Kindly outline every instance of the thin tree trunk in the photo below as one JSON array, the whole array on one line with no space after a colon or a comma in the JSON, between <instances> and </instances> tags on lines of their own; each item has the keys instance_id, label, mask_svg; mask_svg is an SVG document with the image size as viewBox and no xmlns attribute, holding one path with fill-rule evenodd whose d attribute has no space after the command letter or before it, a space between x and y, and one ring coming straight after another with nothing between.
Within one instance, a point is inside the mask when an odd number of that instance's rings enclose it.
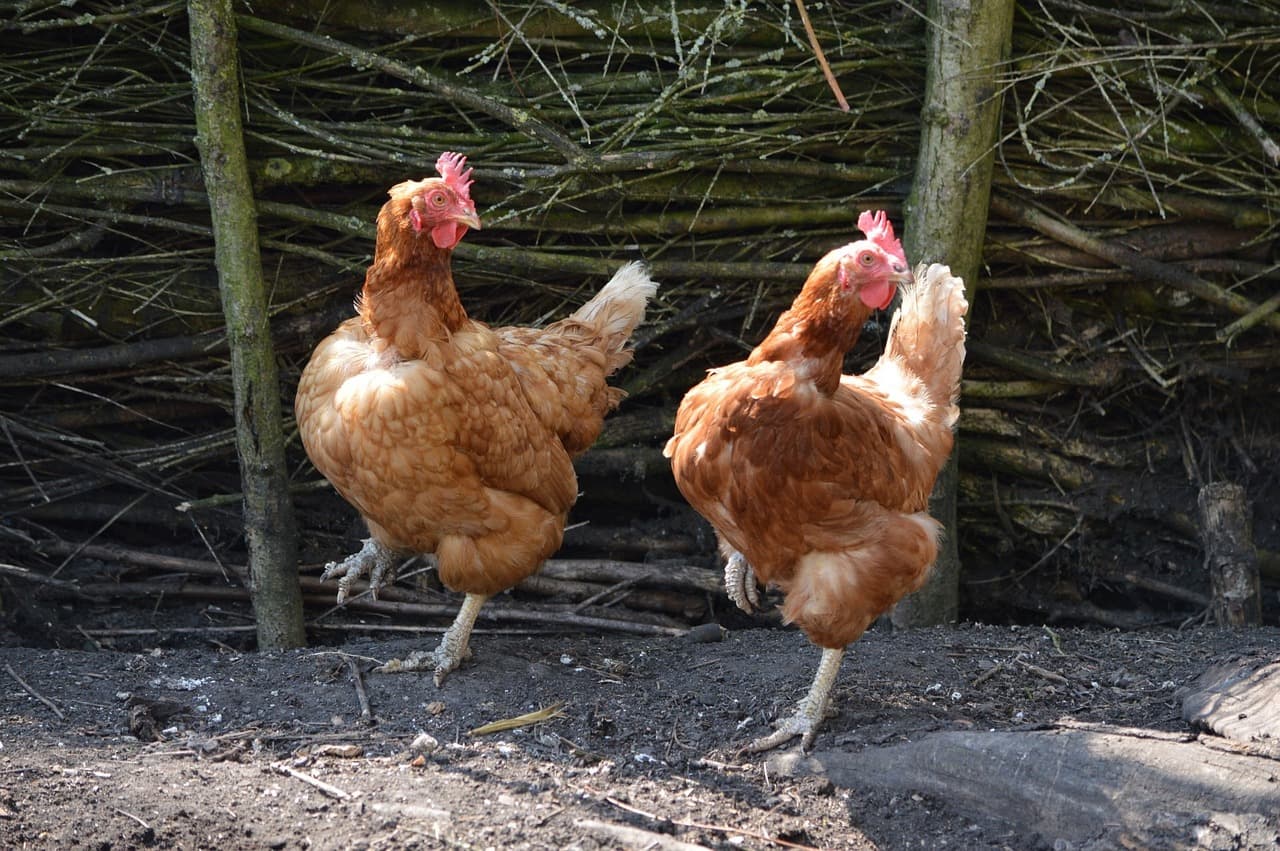
<instances>
[{"instance_id":1,"label":"thin tree trunk","mask_svg":"<svg viewBox=\"0 0 1280 851\"><path fill-rule=\"evenodd\" d=\"M926 45L927 67L925 105L922 112L922 138L913 187L906 204L905 247L910 262L943 262L965 280L968 299L972 302L984 238L1001 104L997 77L1001 64L1010 57L1014 0L928 0ZM959 561L956 539L957 452L953 452L936 484L930 511L946 526L946 534L930 580L919 592L903 600L891 616L895 626L927 625L954 620L958 613Z\"/></svg>"},{"instance_id":2,"label":"thin tree trunk","mask_svg":"<svg viewBox=\"0 0 1280 851\"><path fill-rule=\"evenodd\" d=\"M214 230L216 265L231 354L236 410L236 431L244 500L244 521L249 560L249 585L256 617L259 649L276 649L303 646L306 642L297 569L297 537L286 472L278 374L267 318L267 301L260 262L256 212L249 179L240 115L240 90L235 21L229 0L189 0L191 50L197 135Z\"/></svg>"}]
</instances>

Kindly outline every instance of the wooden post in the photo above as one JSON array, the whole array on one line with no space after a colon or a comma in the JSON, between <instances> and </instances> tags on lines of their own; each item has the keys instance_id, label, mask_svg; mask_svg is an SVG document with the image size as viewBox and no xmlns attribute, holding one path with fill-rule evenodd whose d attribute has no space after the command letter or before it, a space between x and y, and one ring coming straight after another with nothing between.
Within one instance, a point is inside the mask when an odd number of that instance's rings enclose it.
<instances>
[{"instance_id":1,"label":"wooden post","mask_svg":"<svg viewBox=\"0 0 1280 851\"><path fill-rule=\"evenodd\" d=\"M231 357L236 411L236 432L244 499L244 521L249 563L248 582L256 617L259 650L305 646L301 591L297 571L297 535L288 488L278 373L270 333L258 241L256 209L251 188L242 131L236 25L229 0L190 0L188 5L197 138L213 223L216 265Z\"/></svg>"},{"instance_id":2,"label":"wooden post","mask_svg":"<svg viewBox=\"0 0 1280 851\"><path fill-rule=\"evenodd\" d=\"M1206 567L1210 575L1212 595L1211 605L1215 619L1220 626L1237 627L1261 624L1261 590L1257 554L1252 535L1250 515L1243 487L1233 483L1218 482L1203 486L1198 495L1198 506Z\"/></svg>"},{"instance_id":3,"label":"wooden post","mask_svg":"<svg viewBox=\"0 0 1280 851\"><path fill-rule=\"evenodd\" d=\"M942 262L964 280L971 305L983 247L995 150L1000 126L1001 90L997 78L1011 51L1014 0L928 0L926 46L927 70L921 142L913 186L906 204L905 248L909 263ZM955 620L958 610L960 565L956 537L957 448L939 475L929 509L947 530L933 571L924 588L900 602L891 616L894 626L922 626Z\"/></svg>"}]
</instances>

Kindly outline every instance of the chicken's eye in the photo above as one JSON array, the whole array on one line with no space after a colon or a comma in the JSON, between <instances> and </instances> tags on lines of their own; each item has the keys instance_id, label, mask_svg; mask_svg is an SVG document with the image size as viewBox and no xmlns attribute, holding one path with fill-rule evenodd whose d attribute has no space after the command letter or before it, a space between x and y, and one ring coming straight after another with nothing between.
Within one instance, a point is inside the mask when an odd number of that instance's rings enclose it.
<instances>
[{"instance_id":1,"label":"chicken's eye","mask_svg":"<svg viewBox=\"0 0 1280 851\"><path fill-rule=\"evenodd\" d=\"M874 254L870 252L864 252L859 255L858 260L863 266L870 266L874 264L876 259Z\"/></svg>"},{"instance_id":2,"label":"chicken's eye","mask_svg":"<svg viewBox=\"0 0 1280 851\"><path fill-rule=\"evenodd\" d=\"M431 192L427 197L427 203L434 208L443 208L447 203L447 197L443 192L439 191Z\"/></svg>"}]
</instances>

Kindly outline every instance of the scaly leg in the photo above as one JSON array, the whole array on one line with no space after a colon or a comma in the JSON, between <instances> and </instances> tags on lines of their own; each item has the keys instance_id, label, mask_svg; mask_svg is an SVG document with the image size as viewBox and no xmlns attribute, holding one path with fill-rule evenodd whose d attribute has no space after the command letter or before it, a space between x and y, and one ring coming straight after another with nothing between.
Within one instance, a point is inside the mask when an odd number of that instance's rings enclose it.
<instances>
[{"instance_id":1,"label":"scaly leg","mask_svg":"<svg viewBox=\"0 0 1280 851\"><path fill-rule=\"evenodd\" d=\"M362 548L340 562L328 562L320 578L325 581L340 574L336 601L340 605L347 599L351 582L367 573L369 578L371 596L377 600L378 590L385 584L393 581L402 555L371 538L364 539Z\"/></svg>"},{"instance_id":2,"label":"scaly leg","mask_svg":"<svg viewBox=\"0 0 1280 851\"><path fill-rule=\"evenodd\" d=\"M439 687L450 672L456 669L469 654L468 644L470 635L480 610L489 596L468 593L453 623L443 635L440 645L434 651L414 651L405 660L393 659L375 669L375 671L388 673L421 670L434 670L434 683Z\"/></svg>"},{"instance_id":3,"label":"scaly leg","mask_svg":"<svg viewBox=\"0 0 1280 851\"><path fill-rule=\"evenodd\" d=\"M727 595L740 609L749 614L760 609L760 599L757 580L751 566L740 552L734 551L725 563L724 576Z\"/></svg>"},{"instance_id":4,"label":"scaly leg","mask_svg":"<svg viewBox=\"0 0 1280 851\"><path fill-rule=\"evenodd\" d=\"M794 714L778 722L775 732L752 742L742 750L749 752L758 752L771 749L788 741L798 735L802 736L801 743L802 750L808 751L829 705L830 693L835 682L845 649L824 648L819 666L810 690L798 705Z\"/></svg>"}]
</instances>

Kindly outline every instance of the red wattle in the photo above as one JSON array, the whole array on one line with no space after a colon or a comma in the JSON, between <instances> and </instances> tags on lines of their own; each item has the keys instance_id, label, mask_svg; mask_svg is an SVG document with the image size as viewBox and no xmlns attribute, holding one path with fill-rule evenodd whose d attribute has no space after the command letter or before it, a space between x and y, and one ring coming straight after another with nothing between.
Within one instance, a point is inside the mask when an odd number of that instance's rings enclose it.
<instances>
[{"instance_id":1,"label":"red wattle","mask_svg":"<svg viewBox=\"0 0 1280 851\"><path fill-rule=\"evenodd\" d=\"M881 280L871 282L860 290L859 295L862 301L870 308L884 310L890 305L896 291L895 285L890 280Z\"/></svg>"},{"instance_id":2,"label":"red wattle","mask_svg":"<svg viewBox=\"0 0 1280 851\"><path fill-rule=\"evenodd\" d=\"M431 236L436 246L442 249L452 249L460 242L467 229L464 225L451 221L447 221L435 226L431 231Z\"/></svg>"}]
</instances>

